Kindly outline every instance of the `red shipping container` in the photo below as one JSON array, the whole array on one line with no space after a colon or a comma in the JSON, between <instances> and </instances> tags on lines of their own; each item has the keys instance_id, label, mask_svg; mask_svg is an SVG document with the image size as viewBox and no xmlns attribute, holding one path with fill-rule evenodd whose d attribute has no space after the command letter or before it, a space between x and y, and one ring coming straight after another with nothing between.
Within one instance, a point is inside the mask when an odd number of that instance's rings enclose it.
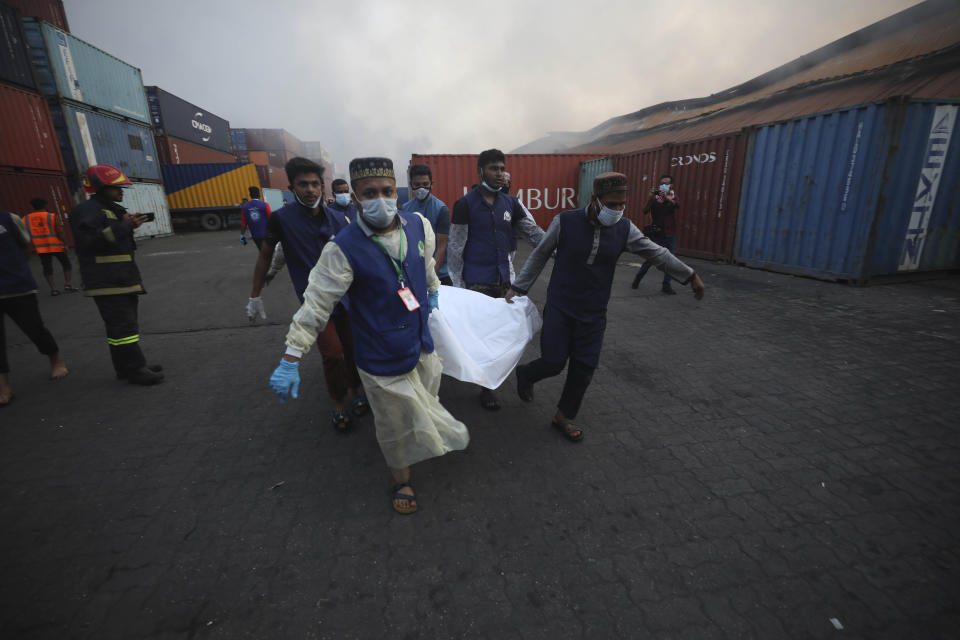
<instances>
[{"instance_id":1,"label":"red shipping container","mask_svg":"<svg viewBox=\"0 0 960 640\"><path fill-rule=\"evenodd\" d=\"M506 159L506 169L511 175L511 193L517 196L532 214L539 225L545 230L557 213L577 208L580 162L602 156L602 154L507 154ZM434 182L433 194L447 204L452 211L454 203L480 181L477 166L477 155L413 155L410 164L422 164L431 168Z\"/></svg>"},{"instance_id":2,"label":"red shipping container","mask_svg":"<svg viewBox=\"0 0 960 640\"><path fill-rule=\"evenodd\" d=\"M61 174L65 172L61 153L47 104L41 96L0 83L0 167L47 171Z\"/></svg>"},{"instance_id":3,"label":"red shipping container","mask_svg":"<svg viewBox=\"0 0 960 640\"><path fill-rule=\"evenodd\" d=\"M63 4L61 0L3 0L4 4L16 7L23 16L38 18L64 31L69 32L69 28L66 15Z\"/></svg>"},{"instance_id":4,"label":"red shipping container","mask_svg":"<svg viewBox=\"0 0 960 640\"><path fill-rule=\"evenodd\" d=\"M48 200L47 210L57 214L63 226L68 246L73 246L73 239L67 219L67 214L74 206L68 184L64 175L5 171L0 171L0 208L22 216L32 211L30 201L35 198L42 198Z\"/></svg>"},{"instance_id":5,"label":"red shipping container","mask_svg":"<svg viewBox=\"0 0 960 640\"><path fill-rule=\"evenodd\" d=\"M630 179L631 186L628 196L627 216L640 228L652 220L641 211L664 173L672 175L680 202L677 218L677 253L705 259L733 260L740 191L746 150L746 138L738 132L679 144L669 144L659 148L613 157L613 170L626 174Z\"/></svg>"},{"instance_id":6,"label":"red shipping container","mask_svg":"<svg viewBox=\"0 0 960 640\"><path fill-rule=\"evenodd\" d=\"M155 140L160 164L188 164L211 163L234 163L236 158L231 154L169 136L155 136Z\"/></svg>"},{"instance_id":7,"label":"red shipping container","mask_svg":"<svg viewBox=\"0 0 960 640\"><path fill-rule=\"evenodd\" d=\"M261 185L266 188L280 189L285 190L288 188L289 184L285 171L281 169L271 166L258 166L256 168Z\"/></svg>"},{"instance_id":8,"label":"red shipping container","mask_svg":"<svg viewBox=\"0 0 960 640\"><path fill-rule=\"evenodd\" d=\"M256 165L261 166L266 166L270 164L267 152L263 151L248 151L247 154L249 162L252 162Z\"/></svg>"}]
</instances>

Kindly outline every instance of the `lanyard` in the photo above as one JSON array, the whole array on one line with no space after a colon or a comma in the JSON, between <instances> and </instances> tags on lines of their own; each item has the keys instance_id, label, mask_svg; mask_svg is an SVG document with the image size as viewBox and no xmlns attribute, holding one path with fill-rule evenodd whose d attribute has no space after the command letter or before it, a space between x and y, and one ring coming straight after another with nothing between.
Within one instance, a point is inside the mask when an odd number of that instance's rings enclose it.
<instances>
[{"instance_id":1,"label":"lanyard","mask_svg":"<svg viewBox=\"0 0 960 640\"><path fill-rule=\"evenodd\" d=\"M371 238L380 248L390 261L396 272L400 286L404 288L404 281L401 263L393 258L374 233ZM405 256L405 233L402 227L400 229L401 234L400 247L401 251L400 252L401 256Z\"/></svg>"}]
</instances>

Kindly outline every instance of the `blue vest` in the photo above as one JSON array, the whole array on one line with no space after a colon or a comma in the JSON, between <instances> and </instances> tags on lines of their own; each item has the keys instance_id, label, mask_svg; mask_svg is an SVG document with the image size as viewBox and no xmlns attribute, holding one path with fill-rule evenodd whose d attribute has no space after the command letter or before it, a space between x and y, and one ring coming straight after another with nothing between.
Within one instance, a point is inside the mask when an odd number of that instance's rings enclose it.
<instances>
[{"instance_id":1,"label":"blue vest","mask_svg":"<svg viewBox=\"0 0 960 640\"><path fill-rule=\"evenodd\" d=\"M248 227L253 238L264 238L267 219L266 203L261 200L252 200L242 204L242 214L245 218Z\"/></svg>"},{"instance_id":2,"label":"blue vest","mask_svg":"<svg viewBox=\"0 0 960 640\"><path fill-rule=\"evenodd\" d=\"M431 194L423 201L418 201L415 197L400 206L400 210L409 213L419 212L429 221L435 233L437 232L437 222L440 211L446 206L444 202ZM438 277L446 277L449 275L446 263L446 254L444 260L437 273Z\"/></svg>"},{"instance_id":3,"label":"blue vest","mask_svg":"<svg viewBox=\"0 0 960 640\"><path fill-rule=\"evenodd\" d=\"M402 375L414 369L419 361L421 350L432 352L434 348L428 325L429 309L426 275L426 262L423 254L424 230L421 218L400 211L397 216L404 222L403 231L406 236L406 255L402 265L405 286L409 287L420 303L420 308L409 312L397 292L400 288L393 262L356 222L352 223L333 240L345 254L353 271L353 281L348 291L351 303L350 316L354 342L354 360L359 368L373 375L384 376Z\"/></svg>"},{"instance_id":4,"label":"blue vest","mask_svg":"<svg viewBox=\"0 0 960 640\"><path fill-rule=\"evenodd\" d=\"M0 296L22 294L36 290L37 286L28 265L27 259L23 253L23 248L17 241L15 236L16 232L12 218L13 214L0 209Z\"/></svg>"},{"instance_id":5,"label":"blue vest","mask_svg":"<svg viewBox=\"0 0 960 640\"><path fill-rule=\"evenodd\" d=\"M308 283L309 273L316 264L323 249L327 242L348 225L342 213L323 207L323 211L315 216L305 207L295 202L286 205L271 215L278 217L283 233L282 245L287 266L296 294L301 302Z\"/></svg>"},{"instance_id":6,"label":"blue vest","mask_svg":"<svg viewBox=\"0 0 960 640\"><path fill-rule=\"evenodd\" d=\"M560 234L552 273L548 288L547 300L573 318L583 321L590 321L605 316L617 261L626 248L630 229L630 221L624 218L611 227L593 225L588 219L584 208L557 214L560 221ZM599 246L592 264L587 263L593 250L594 234L599 229Z\"/></svg>"},{"instance_id":7,"label":"blue vest","mask_svg":"<svg viewBox=\"0 0 960 640\"><path fill-rule=\"evenodd\" d=\"M509 255L516 247L512 218L514 197L498 192L492 206L488 204L480 191L482 187L477 187L465 195L464 199L469 208L468 237L463 254L463 281L470 284L497 284L510 282L509 265Z\"/></svg>"},{"instance_id":8,"label":"blue vest","mask_svg":"<svg viewBox=\"0 0 960 640\"><path fill-rule=\"evenodd\" d=\"M342 207L334 201L326 207L335 211L341 214L347 218L348 222L355 220L359 214L359 213L356 207L352 202L345 207Z\"/></svg>"}]
</instances>

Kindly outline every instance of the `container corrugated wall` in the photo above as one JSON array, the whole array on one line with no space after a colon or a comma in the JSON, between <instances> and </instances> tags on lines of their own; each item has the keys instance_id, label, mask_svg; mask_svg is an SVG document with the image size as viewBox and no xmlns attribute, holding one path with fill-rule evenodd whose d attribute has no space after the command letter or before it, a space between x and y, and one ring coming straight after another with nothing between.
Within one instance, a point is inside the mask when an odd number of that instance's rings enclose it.
<instances>
[{"instance_id":1,"label":"container corrugated wall","mask_svg":"<svg viewBox=\"0 0 960 640\"><path fill-rule=\"evenodd\" d=\"M193 144L189 142L166 136L154 136L158 157L161 164L185 164L208 163L230 163L235 162L234 156L209 147Z\"/></svg>"},{"instance_id":2,"label":"container corrugated wall","mask_svg":"<svg viewBox=\"0 0 960 640\"><path fill-rule=\"evenodd\" d=\"M0 207L13 213L23 216L32 211L30 201L35 198L47 199L47 210L56 213L60 219L68 246L74 246L72 233L66 217L73 206L69 186L64 175L5 171L0 170Z\"/></svg>"},{"instance_id":3,"label":"container corrugated wall","mask_svg":"<svg viewBox=\"0 0 960 640\"><path fill-rule=\"evenodd\" d=\"M869 276L921 271L960 269L960 134L958 130L958 104L913 103L904 107L905 113L893 155L885 171L881 205L874 231Z\"/></svg>"},{"instance_id":4,"label":"container corrugated wall","mask_svg":"<svg viewBox=\"0 0 960 640\"><path fill-rule=\"evenodd\" d=\"M174 232L167 200L162 186L154 183L133 183L132 186L124 188L124 198L120 204L131 213L155 213L154 221L144 223L134 231L135 238L157 237L170 235Z\"/></svg>"},{"instance_id":5,"label":"container corrugated wall","mask_svg":"<svg viewBox=\"0 0 960 640\"><path fill-rule=\"evenodd\" d=\"M870 233L881 187L881 182L894 124L893 112L882 105L871 104L760 127L754 132L741 194L736 253L737 260L751 266L826 279L860 279L865 271Z\"/></svg>"},{"instance_id":6,"label":"container corrugated wall","mask_svg":"<svg viewBox=\"0 0 960 640\"><path fill-rule=\"evenodd\" d=\"M162 165L163 176L170 208L175 211L214 209L230 209L240 207L244 198L249 196L248 189L252 186L261 187L254 164L218 163L206 164Z\"/></svg>"},{"instance_id":7,"label":"container corrugated wall","mask_svg":"<svg viewBox=\"0 0 960 640\"><path fill-rule=\"evenodd\" d=\"M239 129L231 128L230 132L231 138L231 142L232 152L237 153L243 151L247 151L245 129Z\"/></svg>"},{"instance_id":8,"label":"container corrugated wall","mask_svg":"<svg viewBox=\"0 0 960 640\"><path fill-rule=\"evenodd\" d=\"M612 157L594 159L581 162L580 167L579 187L578 196L578 207L585 208L589 203L592 192L594 178L598 175L602 173L613 171L613 166Z\"/></svg>"},{"instance_id":9,"label":"container corrugated wall","mask_svg":"<svg viewBox=\"0 0 960 640\"><path fill-rule=\"evenodd\" d=\"M156 86L145 87L152 125L157 136L170 136L174 138L188 141L199 146L212 148L228 154L231 152L231 139L229 122Z\"/></svg>"},{"instance_id":10,"label":"container corrugated wall","mask_svg":"<svg viewBox=\"0 0 960 640\"><path fill-rule=\"evenodd\" d=\"M0 81L19 85L34 90L36 86L20 15L16 9L0 3Z\"/></svg>"},{"instance_id":11,"label":"container corrugated wall","mask_svg":"<svg viewBox=\"0 0 960 640\"><path fill-rule=\"evenodd\" d=\"M56 134L46 101L41 96L7 85L0 84L0 166L56 172L62 174L65 170Z\"/></svg>"},{"instance_id":12,"label":"container corrugated wall","mask_svg":"<svg viewBox=\"0 0 960 640\"><path fill-rule=\"evenodd\" d=\"M745 157L746 139L739 133L663 147L664 157L667 162L663 172L671 175L680 204L677 214L677 240L678 252L684 255L708 259L733 260L740 188Z\"/></svg>"},{"instance_id":13,"label":"container corrugated wall","mask_svg":"<svg viewBox=\"0 0 960 640\"><path fill-rule=\"evenodd\" d=\"M146 126L85 109L66 102L51 105L51 113L66 167L68 176L74 177L82 175L88 167L97 164L107 164L117 167L133 180L159 181L161 176L152 130Z\"/></svg>"},{"instance_id":14,"label":"container corrugated wall","mask_svg":"<svg viewBox=\"0 0 960 640\"><path fill-rule=\"evenodd\" d=\"M40 92L48 96L62 98L107 111L148 124L150 119L140 70L83 41L48 24L31 19L24 19L24 28Z\"/></svg>"},{"instance_id":15,"label":"container corrugated wall","mask_svg":"<svg viewBox=\"0 0 960 640\"><path fill-rule=\"evenodd\" d=\"M517 196L529 210L541 227L546 228L555 215L563 211L578 208L578 193L581 162L603 156L600 154L506 154L506 168L512 177L511 193ZM434 182L433 193L452 209L455 202L479 181L477 166L477 155L413 155L410 163L428 165L433 172Z\"/></svg>"}]
</instances>

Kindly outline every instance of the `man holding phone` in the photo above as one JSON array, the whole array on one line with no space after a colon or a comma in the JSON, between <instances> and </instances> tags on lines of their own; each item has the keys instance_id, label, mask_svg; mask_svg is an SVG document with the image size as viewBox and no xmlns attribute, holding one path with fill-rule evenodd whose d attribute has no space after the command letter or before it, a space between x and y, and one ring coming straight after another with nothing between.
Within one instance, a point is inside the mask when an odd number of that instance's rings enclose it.
<instances>
[{"instance_id":1,"label":"man holding phone","mask_svg":"<svg viewBox=\"0 0 960 640\"><path fill-rule=\"evenodd\" d=\"M152 385L164 380L161 366L148 366L139 346L138 296L145 293L134 257L135 248L134 229L151 219L149 215L128 213L119 203L123 200L123 187L132 185L129 180L119 169L109 165L94 165L87 170L83 186L85 192L93 195L90 199L74 208L70 217L83 284L84 295L93 298L104 322L112 362L118 379L125 379L134 384Z\"/></svg>"},{"instance_id":2,"label":"man holding phone","mask_svg":"<svg viewBox=\"0 0 960 640\"><path fill-rule=\"evenodd\" d=\"M669 251L676 256L676 212L679 207L679 200L674 190L673 180L671 174L662 174L658 187L652 191L643 210L643 214L652 216L652 224L645 229L654 228L658 233L648 233L649 238ZM639 269L631 285L633 289L637 289L642 279L653 264L649 259ZM664 270L661 292L670 295L676 294L671 285L671 276Z\"/></svg>"}]
</instances>

